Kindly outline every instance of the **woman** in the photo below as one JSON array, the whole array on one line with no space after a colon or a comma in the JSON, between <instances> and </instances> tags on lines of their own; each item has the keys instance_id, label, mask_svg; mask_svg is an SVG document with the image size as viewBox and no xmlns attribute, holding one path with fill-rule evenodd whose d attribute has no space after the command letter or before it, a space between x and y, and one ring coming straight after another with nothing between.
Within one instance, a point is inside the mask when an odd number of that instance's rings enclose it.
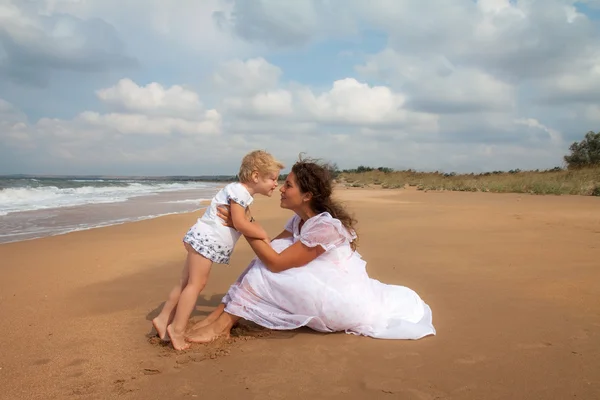
<instances>
[{"instance_id":1,"label":"woman","mask_svg":"<svg viewBox=\"0 0 600 400\"><path fill-rule=\"evenodd\" d=\"M353 228L355 222L343 207L332 199L332 180L328 169L314 162L300 160L295 164L281 189L281 207L294 211L295 215L288 222L284 231L271 242L246 238L257 256L225 295L220 306L204 320L196 324L185 337L192 342L209 342L222 335L228 335L233 325L242 317L266 328L279 330L296 329L304 325L321 332L344 331L348 333L384 339L416 339L435 334L430 307L413 291L405 287L384 284L368 277L366 264L356 250L357 236Z\"/></svg>"}]
</instances>

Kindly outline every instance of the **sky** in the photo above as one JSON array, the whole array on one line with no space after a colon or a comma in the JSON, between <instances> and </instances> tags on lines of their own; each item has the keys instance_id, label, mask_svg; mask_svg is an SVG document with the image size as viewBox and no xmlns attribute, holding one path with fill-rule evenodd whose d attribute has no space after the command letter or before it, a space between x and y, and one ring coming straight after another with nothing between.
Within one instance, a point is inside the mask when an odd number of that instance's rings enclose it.
<instances>
[{"instance_id":1,"label":"sky","mask_svg":"<svg viewBox=\"0 0 600 400\"><path fill-rule=\"evenodd\" d=\"M600 0L274 0L0 0L0 174L67 174L184 175L235 174L244 154L255 149L265 149L284 162L288 170L300 154L333 162L343 169L365 166L452 172L543 169L562 165L570 143L581 140L587 131L600 131Z\"/></svg>"}]
</instances>

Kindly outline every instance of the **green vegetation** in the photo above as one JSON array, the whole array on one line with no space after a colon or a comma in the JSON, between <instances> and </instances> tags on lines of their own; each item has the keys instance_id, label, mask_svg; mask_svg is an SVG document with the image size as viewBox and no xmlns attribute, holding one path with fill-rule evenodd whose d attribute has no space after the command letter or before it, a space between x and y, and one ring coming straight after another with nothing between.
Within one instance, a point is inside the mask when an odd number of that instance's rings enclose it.
<instances>
[{"instance_id":1,"label":"green vegetation","mask_svg":"<svg viewBox=\"0 0 600 400\"><path fill-rule=\"evenodd\" d=\"M390 168L382 167L375 168L362 165L355 169L336 171L336 177L339 182L351 187L363 187L367 185L379 185L383 188L403 188L407 186L413 186L420 190L438 190L507 193L552 194L559 195L563 194L600 196L600 133L588 132L582 141L573 143L569 149L571 153L563 158L567 168L556 167L549 170L522 171L518 169L507 171L498 171L476 174L463 174L436 172L419 172L412 170L396 171Z\"/></svg>"},{"instance_id":2,"label":"green vegetation","mask_svg":"<svg viewBox=\"0 0 600 400\"><path fill-rule=\"evenodd\" d=\"M563 158L569 169L573 169L586 168L592 166L600 166L600 132L596 133L589 131L581 142L575 142L569 147L571 153Z\"/></svg>"},{"instance_id":3,"label":"green vegetation","mask_svg":"<svg viewBox=\"0 0 600 400\"><path fill-rule=\"evenodd\" d=\"M507 172L497 171L489 173L475 174L461 174L434 172L432 173L418 172L411 170L403 171L383 172L377 169L364 172L343 172L338 176L338 181L352 187L363 187L367 185L379 185L383 188L403 188L407 186L414 186L420 190L440 190L482 192L546 194L570 194L600 196L600 167L594 168L582 168L575 170L565 170L558 168L542 171L523 171L515 170Z\"/></svg>"}]
</instances>

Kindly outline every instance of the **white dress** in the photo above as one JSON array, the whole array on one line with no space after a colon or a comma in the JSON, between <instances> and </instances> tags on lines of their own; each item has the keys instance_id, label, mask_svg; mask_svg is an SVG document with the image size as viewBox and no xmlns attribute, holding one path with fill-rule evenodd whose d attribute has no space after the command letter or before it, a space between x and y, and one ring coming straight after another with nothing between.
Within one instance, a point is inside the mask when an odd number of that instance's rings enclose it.
<instances>
[{"instance_id":1,"label":"white dress","mask_svg":"<svg viewBox=\"0 0 600 400\"><path fill-rule=\"evenodd\" d=\"M358 253L350 248L350 242L356 237L345 229L341 222L325 212L307 220L300 231L300 218L296 215L288 223L285 229L293 233L293 238L275 240L270 244L278 253L299 240L309 247L320 245L327 251L307 265L277 273L269 271L259 259L255 258L224 297L225 311L270 329L285 330L306 326L321 332L343 331L347 333L383 339L418 339L428 335L435 335L431 310L416 292L406 287L386 284L370 278L366 271L366 264Z\"/></svg>"},{"instance_id":2,"label":"white dress","mask_svg":"<svg viewBox=\"0 0 600 400\"><path fill-rule=\"evenodd\" d=\"M234 182L227 185L218 192L212 200L210 205L205 212L189 230L184 237L183 241L189 244L201 255L216 263L229 264L230 258L236 243L241 235L237 230L223 225L223 220L217 216L217 207L221 205L229 205L231 200L246 208L253 202L253 197L243 185L238 182Z\"/></svg>"}]
</instances>

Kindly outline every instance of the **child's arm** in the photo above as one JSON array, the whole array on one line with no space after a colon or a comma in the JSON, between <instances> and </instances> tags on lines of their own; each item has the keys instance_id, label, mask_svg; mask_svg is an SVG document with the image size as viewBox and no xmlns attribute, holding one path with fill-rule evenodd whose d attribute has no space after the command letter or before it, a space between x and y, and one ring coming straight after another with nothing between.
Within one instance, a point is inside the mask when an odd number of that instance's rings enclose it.
<instances>
[{"instance_id":1,"label":"child's arm","mask_svg":"<svg viewBox=\"0 0 600 400\"><path fill-rule=\"evenodd\" d=\"M254 222L250 222L246 217L246 210L240 205L234 201L230 201L230 208L232 220L235 229L245 236L248 237L265 240L268 240L268 236L266 232L258 223Z\"/></svg>"}]
</instances>

